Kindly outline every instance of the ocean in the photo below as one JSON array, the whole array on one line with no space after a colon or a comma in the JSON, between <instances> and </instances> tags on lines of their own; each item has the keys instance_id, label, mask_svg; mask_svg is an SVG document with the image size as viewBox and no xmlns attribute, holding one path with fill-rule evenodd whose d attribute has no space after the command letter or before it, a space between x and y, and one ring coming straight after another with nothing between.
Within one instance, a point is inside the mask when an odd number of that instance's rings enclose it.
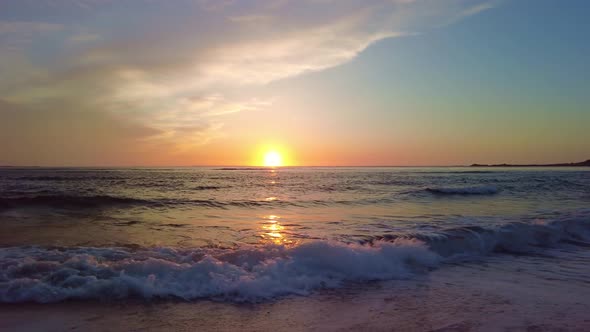
<instances>
[{"instance_id":1,"label":"ocean","mask_svg":"<svg viewBox=\"0 0 590 332\"><path fill-rule=\"evenodd\" d=\"M45 303L48 307L66 301L121 303L128 301L179 301L261 305L294 297L300 300L353 288L375 293L376 282L395 290L397 281L425 280L433 273L443 274L457 266L469 266L479 277L470 272L457 278L467 284L486 274L490 279L533 275L539 280L551 281L557 292L578 283L582 290L589 286L590 244L590 171L586 168L472 168L468 167L394 168L305 167L265 168L196 167L190 168L0 168L0 303Z\"/></svg>"}]
</instances>

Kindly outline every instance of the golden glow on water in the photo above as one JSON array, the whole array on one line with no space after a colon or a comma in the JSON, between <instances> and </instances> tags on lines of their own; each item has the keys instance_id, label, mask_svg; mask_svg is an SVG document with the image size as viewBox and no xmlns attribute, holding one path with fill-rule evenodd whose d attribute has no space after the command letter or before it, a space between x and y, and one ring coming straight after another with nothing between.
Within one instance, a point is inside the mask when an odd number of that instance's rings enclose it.
<instances>
[{"instance_id":1,"label":"golden glow on water","mask_svg":"<svg viewBox=\"0 0 590 332\"><path fill-rule=\"evenodd\" d=\"M262 242L269 243L273 243L279 245L286 245L295 243L296 242L286 237L285 230L285 226L281 225L279 221L280 217L276 215L269 215L264 217L263 216L264 222L263 220L262 231L260 235L262 239Z\"/></svg>"}]
</instances>

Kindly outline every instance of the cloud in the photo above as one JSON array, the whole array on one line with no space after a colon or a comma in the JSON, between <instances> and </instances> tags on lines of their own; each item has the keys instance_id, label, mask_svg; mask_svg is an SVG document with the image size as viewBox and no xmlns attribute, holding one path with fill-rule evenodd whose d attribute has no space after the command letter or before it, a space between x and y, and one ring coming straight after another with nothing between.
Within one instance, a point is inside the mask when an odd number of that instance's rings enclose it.
<instances>
[{"instance_id":1,"label":"cloud","mask_svg":"<svg viewBox=\"0 0 590 332\"><path fill-rule=\"evenodd\" d=\"M95 41L100 39L100 35L95 33L80 33L69 37L69 39L68 40L73 43L79 43L90 42Z\"/></svg>"},{"instance_id":2,"label":"cloud","mask_svg":"<svg viewBox=\"0 0 590 332\"><path fill-rule=\"evenodd\" d=\"M204 81L213 83L252 84L263 84L309 72L318 71L340 65L351 60L372 43L382 39L407 35L405 31L389 31L381 29L361 29L361 25L367 25L370 19L368 12L347 16L325 24L288 31L262 39L256 39L246 40L215 48L210 51L210 58L203 63L200 69Z\"/></svg>"},{"instance_id":3,"label":"cloud","mask_svg":"<svg viewBox=\"0 0 590 332\"><path fill-rule=\"evenodd\" d=\"M64 29L63 25L59 24L39 22L14 21L4 22L0 21L0 35L11 34L31 34L49 32L58 31Z\"/></svg>"},{"instance_id":4,"label":"cloud","mask_svg":"<svg viewBox=\"0 0 590 332\"><path fill-rule=\"evenodd\" d=\"M100 165L116 163L129 164L135 164L134 160L141 160L144 153L152 151L155 147L145 144L145 139L162 133L159 130L142 125L101 109L94 109L88 106L80 110L80 105L67 105L57 102L41 107L33 107L27 108L5 102L0 100L0 150L2 154L3 161L18 165Z\"/></svg>"},{"instance_id":5,"label":"cloud","mask_svg":"<svg viewBox=\"0 0 590 332\"><path fill-rule=\"evenodd\" d=\"M0 14L0 65L0 98L24 115L1 111L0 122L18 121L20 127L41 129L41 124L52 117L64 120L62 126L74 136L105 138L100 132L114 130L116 139L143 148L148 146L184 151L196 148L226 134L222 132L224 119L236 113L272 109L272 99L238 96L243 87L258 87L277 81L342 65L350 61L372 44L384 39L412 35L490 8L490 2L461 0L428 0L336 1L320 0L243 2L239 1L184 0L172 2L94 0L32 3L7 0L7 7L27 21L7 21L7 13ZM13 145L22 146L41 137L33 130L26 130ZM43 146L64 143L45 135ZM65 125L70 121L84 130L73 131ZM117 148L111 139L105 139L104 147ZM69 16L62 14L69 8L77 13ZM33 21L41 17L51 18L51 22ZM129 137L124 135L125 130L139 134Z\"/></svg>"},{"instance_id":6,"label":"cloud","mask_svg":"<svg viewBox=\"0 0 590 332\"><path fill-rule=\"evenodd\" d=\"M487 10L494 8L494 4L490 3L483 3L468 8L461 12L460 16L462 17L475 15Z\"/></svg>"},{"instance_id":7,"label":"cloud","mask_svg":"<svg viewBox=\"0 0 590 332\"><path fill-rule=\"evenodd\" d=\"M236 0L197 0L201 7L203 9L207 11L219 11L224 9L227 7L232 5L236 3Z\"/></svg>"},{"instance_id":8,"label":"cloud","mask_svg":"<svg viewBox=\"0 0 590 332\"><path fill-rule=\"evenodd\" d=\"M446 22L442 25L449 25L471 16L477 15L485 11L487 11L497 7L500 0L491 1L480 3L475 4L471 6L466 7L456 15L452 17Z\"/></svg>"},{"instance_id":9,"label":"cloud","mask_svg":"<svg viewBox=\"0 0 590 332\"><path fill-rule=\"evenodd\" d=\"M0 55L10 53L18 52L30 46L34 40L48 34L60 31L65 28L61 24L38 22L16 21L0 21Z\"/></svg>"},{"instance_id":10,"label":"cloud","mask_svg":"<svg viewBox=\"0 0 590 332\"><path fill-rule=\"evenodd\" d=\"M244 24L261 23L271 20L272 20L272 17L263 15L244 15L240 16L231 16L227 18L231 22Z\"/></svg>"}]
</instances>

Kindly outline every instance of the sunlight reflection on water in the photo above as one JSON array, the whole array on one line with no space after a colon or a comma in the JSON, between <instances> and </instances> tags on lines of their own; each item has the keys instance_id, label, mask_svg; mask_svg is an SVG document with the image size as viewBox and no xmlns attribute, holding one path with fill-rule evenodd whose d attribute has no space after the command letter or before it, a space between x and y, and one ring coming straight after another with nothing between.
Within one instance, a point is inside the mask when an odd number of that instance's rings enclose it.
<instances>
[{"instance_id":1,"label":"sunlight reflection on water","mask_svg":"<svg viewBox=\"0 0 590 332\"><path fill-rule=\"evenodd\" d=\"M285 227L279 221L280 217L276 215L269 215L263 218L263 223L261 227L262 230L260 234L263 243L268 243L270 242L279 245L286 245L296 243L291 239L287 238L285 232Z\"/></svg>"}]
</instances>

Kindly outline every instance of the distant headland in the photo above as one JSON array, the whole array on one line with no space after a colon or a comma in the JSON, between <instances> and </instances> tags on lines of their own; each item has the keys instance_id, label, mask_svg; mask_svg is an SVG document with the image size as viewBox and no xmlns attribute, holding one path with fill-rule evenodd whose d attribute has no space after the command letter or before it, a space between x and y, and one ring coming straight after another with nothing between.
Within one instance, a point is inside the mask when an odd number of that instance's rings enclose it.
<instances>
[{"instance_id":1,"label":"distant headland","mask_svg":"<svg viewBox=\"0 0 590 332\"><path fill-rule=\"evenodd\" d=\"M590 167L590 159L582 162L572 163L568 163L548 164L473 164L469 167Z\"/></svg>"}]
</instances>

